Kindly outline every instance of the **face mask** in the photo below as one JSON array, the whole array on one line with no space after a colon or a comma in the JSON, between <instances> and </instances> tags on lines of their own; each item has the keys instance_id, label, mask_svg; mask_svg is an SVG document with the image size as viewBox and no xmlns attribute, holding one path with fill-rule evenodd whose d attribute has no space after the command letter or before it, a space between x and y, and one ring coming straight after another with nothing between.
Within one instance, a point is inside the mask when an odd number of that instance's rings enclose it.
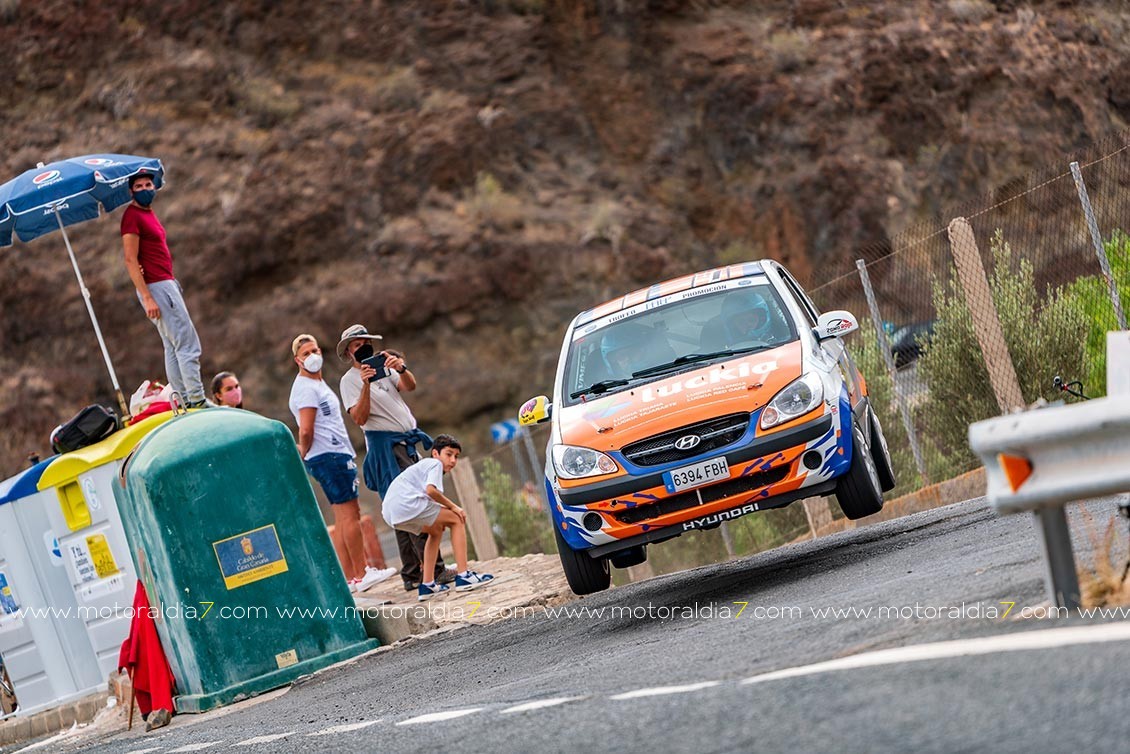
<instances>
[{"instance_id":1,"label":"face mask","mask_svg":"<svg viewBox=\"0 0 1130 754\"><path fill-rule=\"evenodd\" d=\"M222 395L222 404L232 407L239 407L242 402L242 393L241 388L235 388Z\"/></svg>"},{"instance_id":2,"label":"face mask","mask_svg":"<svg viewBox=\"0 0 1130 754\"><path fill-rule=\"evenodd\" d=\"M138 204L144 207L149 207L155 197L156 191L154 190L140 190L134 192L133 197Z\"/></svg>"},{"instance_id":3,"label":"face mask","mask_svg":"<svg viewBox=\"0 0 1130 754\"><path fill-rule=\"evenodd\" d=\"M303 366L309 373L317 373L322 369L323 363L323 358L321 354L315 353L311 353L303 362Z\"/></svg>"}]
</instances>

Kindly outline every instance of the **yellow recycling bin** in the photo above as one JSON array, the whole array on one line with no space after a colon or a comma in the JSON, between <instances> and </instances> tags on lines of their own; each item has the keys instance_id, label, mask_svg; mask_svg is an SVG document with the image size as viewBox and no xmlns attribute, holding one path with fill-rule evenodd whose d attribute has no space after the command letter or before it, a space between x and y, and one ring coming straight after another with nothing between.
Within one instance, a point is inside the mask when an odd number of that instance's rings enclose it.
<instances>
[{"instance_id":1,"label":"yellow recycling bin","mask_svg":"<svg viewBox=\"0 0 1130 754\"><path fill-rule=\"evenodd\" d=\"M173 417L172 411L147 418L115 433L96 444L59 456L47 466L38 482L38 490L55 490L58 506L47 505L48 521L57 539L78 607L76 620L81 622L90 639L103 680L116 670L119 648L129 632L136 574L113 489L123 460L147 434Z\"/></svg>"}]
</instances>

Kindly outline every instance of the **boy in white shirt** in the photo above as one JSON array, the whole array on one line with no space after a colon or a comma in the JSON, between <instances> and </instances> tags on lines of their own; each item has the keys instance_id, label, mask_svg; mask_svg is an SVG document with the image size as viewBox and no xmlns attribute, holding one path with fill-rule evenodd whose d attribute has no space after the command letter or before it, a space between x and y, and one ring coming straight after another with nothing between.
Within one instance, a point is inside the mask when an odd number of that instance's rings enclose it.
<instances>
[{"instance_id":1,"label":"boy in white shirt","mask_svg":"<svg viewBox=\"0 0 1130 754\"><path fill-rule=\"evenodd\" d=\"M455 591L466 591L490 584L494 577L489 574L478 574L468 568L466 533L466 512L443 494L442 476L456 466L462 446L452 436L443 434L435 438L430 458L422 460L401 472L392 483L382 501L382 516L391 527L414 534L427 534L418 599L424 601L449 590L447 584L437 584L434 579L435 566L444 529L449 529L456 562Z\"/></svg>"}]
</instances>

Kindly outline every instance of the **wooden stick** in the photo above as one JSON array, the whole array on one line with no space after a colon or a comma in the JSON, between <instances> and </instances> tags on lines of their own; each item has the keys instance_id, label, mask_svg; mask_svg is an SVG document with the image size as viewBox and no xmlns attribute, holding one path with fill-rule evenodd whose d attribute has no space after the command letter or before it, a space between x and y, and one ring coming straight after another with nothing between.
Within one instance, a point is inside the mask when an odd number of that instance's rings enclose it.
<instances>
[{"instance_id":1,"label":"wooden stick","mask_svg":"<svg viewBox=\"0 0 1130 754\"><path fill-rule=\"evenodd\" d=\"M135 688L133 682L133 670L131 667L128 671L128 675L131 685L130 693L129 710L127 730L128 731L132 730L132 726L134 713L135 699Z\"/></svg>"}]
</instances>

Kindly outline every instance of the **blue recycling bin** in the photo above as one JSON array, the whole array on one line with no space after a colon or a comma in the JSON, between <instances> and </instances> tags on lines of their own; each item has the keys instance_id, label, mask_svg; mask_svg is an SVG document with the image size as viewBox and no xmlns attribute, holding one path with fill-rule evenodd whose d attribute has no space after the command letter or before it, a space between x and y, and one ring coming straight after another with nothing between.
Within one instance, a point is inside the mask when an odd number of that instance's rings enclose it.
<instances>
[{"instance_id":1,"label":"blue recycling bin","mask_svg":"<svg viewBox=\"0 0 1130 754\"><path fill-rule=\"evenodd\" d=\"M51 458L0 483L0 649L19 703L19 714L29 714L105 688L106 681L84 623L79 616L78 605L59 543L51 524L49 510L59 506L53 491L43 492L36 487L44 471L55 459Z\"/></svg>"}]
</instances>

